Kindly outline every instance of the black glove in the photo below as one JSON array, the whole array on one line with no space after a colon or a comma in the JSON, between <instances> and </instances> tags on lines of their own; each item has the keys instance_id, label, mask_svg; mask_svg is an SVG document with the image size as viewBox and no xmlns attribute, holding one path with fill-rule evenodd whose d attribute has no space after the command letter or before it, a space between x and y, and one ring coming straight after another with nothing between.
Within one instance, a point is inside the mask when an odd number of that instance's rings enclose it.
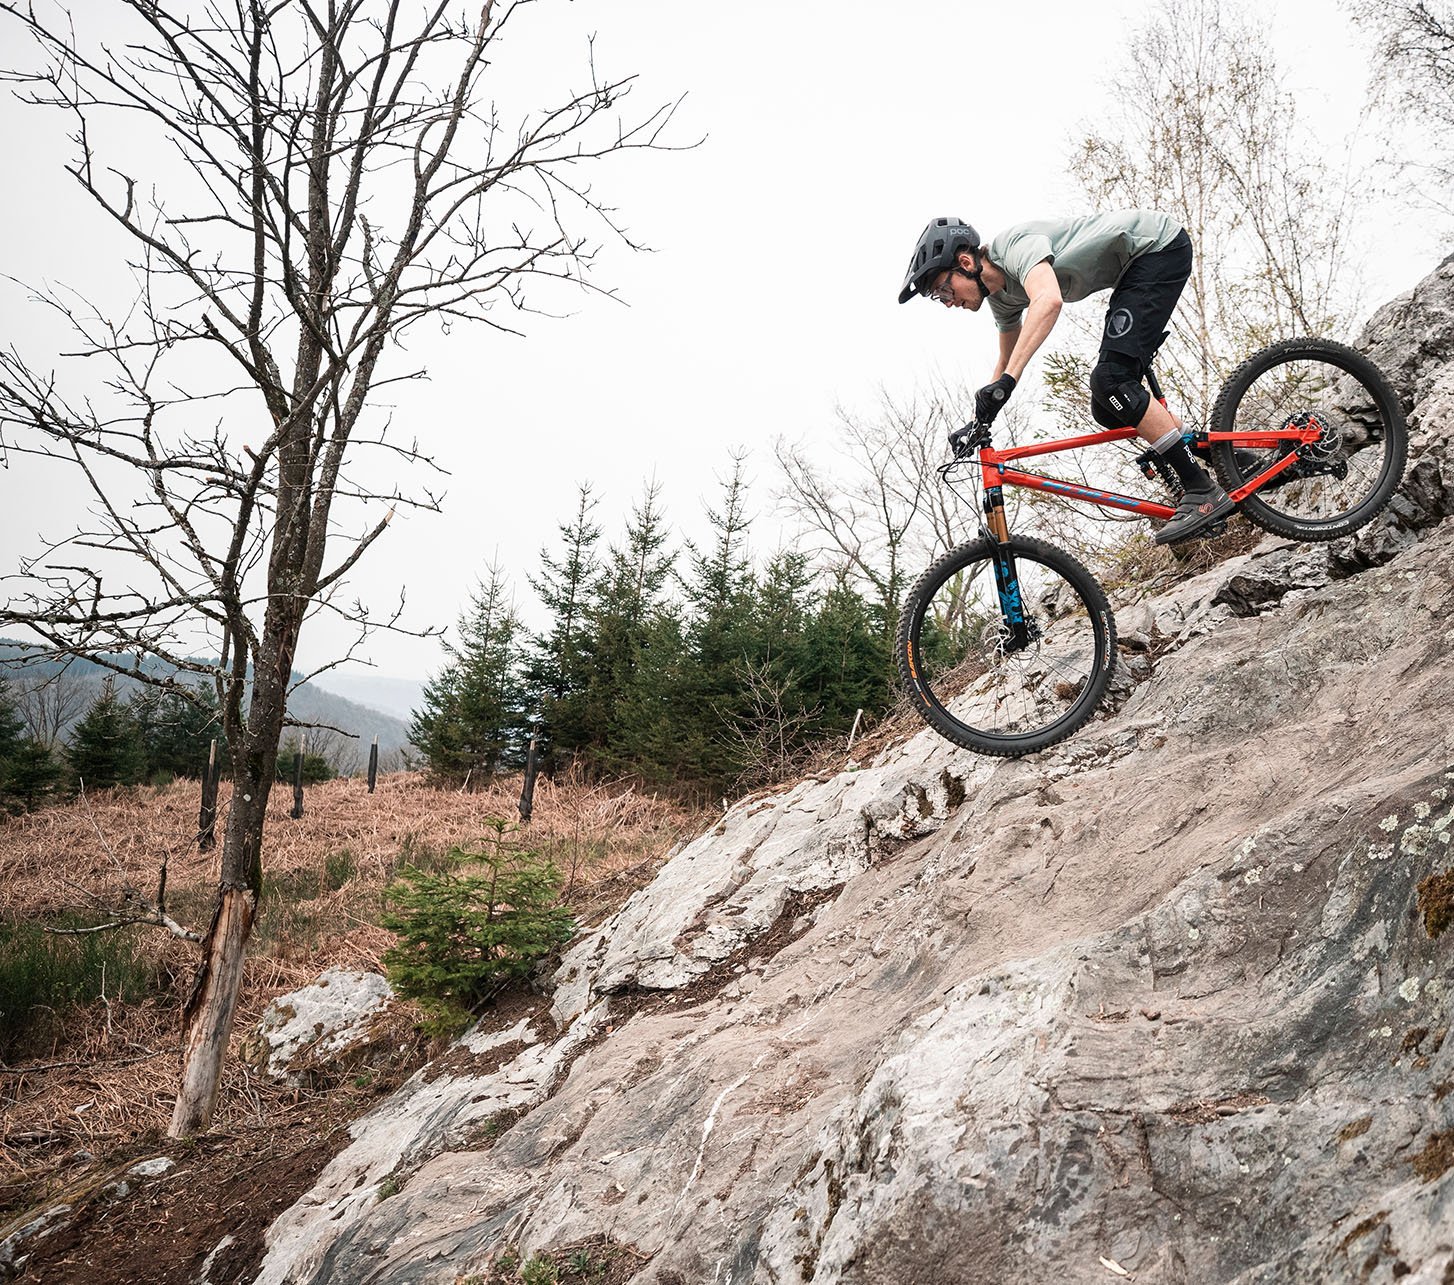
<instances>
[{"instance_id":1,"label":"black glove","mask_svg":"<svg viewBox=\"0 0 1454 1285\"><path fill-rule=\"evenodd\" d=\"M975 414L977 421L985 425L990 425L1013 391L1016 385L1015 379L1006 372L993 382L979 389L975 397Z\"/></svg>"},{"instance_id":2,"label":"black glove","mask_svg":"<svg viewBox=\"0 0 1454 1285\"><path fill-rule=\"evenodd\" d=\"M955 430L948 435L948 440L954 459L963 459L979 446L989 443L989 435L986 427L975 421Z\"/></svg>"}]
</instances>

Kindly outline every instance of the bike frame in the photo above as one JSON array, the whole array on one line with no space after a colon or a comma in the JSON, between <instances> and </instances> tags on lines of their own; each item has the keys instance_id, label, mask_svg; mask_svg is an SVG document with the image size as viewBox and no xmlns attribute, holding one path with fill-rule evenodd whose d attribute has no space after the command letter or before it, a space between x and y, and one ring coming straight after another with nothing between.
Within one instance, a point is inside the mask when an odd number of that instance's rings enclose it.
<instances>
[{"instance_id":1,"label":"bike frame","mask_svg":"<svg viewBox=\"0 0 1454 1285\"><path fill-rule=\"evenodd\" d=\"M1109 506L1151 518L1171 519L1176 509L1162 503L1085 486L1010 467L1016 461L1136 438L1137 429L1126 427L1001 450L987 444L980 447L977 460L983 476L985 514L991 534L1001 543L1008 539L1008 526L1004 511L1003 486L1012 486L1045 491L1096 506ZM1229 442L1235 446L1266 449L1284 443L1301 445L1318 441L1322 429L1313 418L1306 426L1263 431L1200 432L1193 435L1197 443ZM1290 451L1257 476L1230 492L1230 499L1239 503L1299 460L1299 452Z\"/></svg>"},{"instance_id":2,"label":"bike frame","mask_svg":"<svg viewBox=\"0 0 1454 1285\"><path fill-rule=\"evenodd\" d=\"M1151 518L1171 519L1177 510L1165 504L1068 482L1013 467L1015 461L1137 438L1137 429L1125 427L1001 450L996 449L986 440L979 447L977 462L983 476L985 532L997 543L992 564L1005 626L1007 651L1021 650L1034 640L1034 631L1025 614L1005 510L1003 487L1010 486L1045 491L1099 507L1107 506ZM1197 432L1192 436L1199 445L1226 441L1234 446L1267 448L1286 443L1299 447L1319 441L1322 429L1315 416L1309 415L1307 424L1263 431ZM1289 451L1261 473L1229 493L1235 503L1256 491L1302 458L1300 448ZM1161 406L1167 403L1149 370L1148 381Z\"/></svg>"}]
</instances>

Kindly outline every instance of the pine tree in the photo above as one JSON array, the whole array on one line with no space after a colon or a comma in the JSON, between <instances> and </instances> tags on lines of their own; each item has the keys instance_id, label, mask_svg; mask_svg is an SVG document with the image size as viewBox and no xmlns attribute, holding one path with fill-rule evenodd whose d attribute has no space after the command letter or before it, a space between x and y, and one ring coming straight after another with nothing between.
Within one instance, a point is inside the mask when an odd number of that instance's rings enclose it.
<instances>
[{"instance_id":1,"label":"pine tree","mask_svg":"<svg viewBox=\"0 0 1454 1285\"><path fill-rule=\"evenodd\" d=\"M3 784L0 788L0 801L10 807L17 806L24 810L33 810L53 797L66 773L49 748L33 740L26 740L7 761Z\"/></svg>"},{"instance_id":2,"label":"pine tree","mask_svg":"<svg viewBox=\"0 0 1454 1285\"><path fill-rule=\"evenodd\" d=\"M732 645L723 641L743 619L743 604L755 589L747 543L747 532L750 520L746 512L747 485L743 475L743 456L734 454L732 473L723 484L723 496L720 510L707 509L707 516L715 534L715 541L705 554L692 548L692 580L690 596L696 617L694 635L708 655L714 649L730 651Z\"/></svg>"},{"instance_id":3,"label":"pine tree","mask_svg":"<svg viewBox=\"0 0 1454 1285\"><path fill-rule=\"evenodd\" d=\"M730 784L742 771L742 742L731 730L745 711L748 695L742 680L747 668L758 663L759 640L754 637L753 618L756 589L747 542L747 494L742 455L733 455L731 475L724 481L720 508L706 510L716 538L705 552L692 549L691 577L686 590L692 617L687 640L691 661L678 670L687 689L682 692L682 717L678 730L683 758L681 769L714 793Z\"/></svg>"},{"instance_id":4,"label":"pine tree","mask_svg":"<svg viewBox=\"0 0 1454 1285\"><path fill-rule=\"evenodd\" d=\"M584 744L583 692L588 680L589 654L589 615L592 605L592 590L599 580L600 566L594 549L602 532L589 518L597 503L588 484L580 486L577 511L572 521L559 527L564 549L558 561L542 548L540 559L545 572L529 579L532 588L551 615L549 632L531 644L524 674L536 707L540 709L546 738L546 760L553 770L558 751L570 751Z\"/></svg>"},{"instance_id":5,"label":"pine tree","mask_svg":"<svg viewBox=\"0 0 1454 1285\"><path fill-rule=\"evenodd\" d=\"M19 716L9 691L8 679L0 673L0 811L6 810L17 794L12 781L13 766L26 749L26 741L23 722Z\"/></svg>"},{"instance_id":6,"label":"pine tree","mask_svg":"<svg viewBox=\"0 0 1454 1285\"><path fill-rule=\"evenodd\" d=\"M711 761L712 747L706 736L717 730L715 720L701 710L699 673L688 647L684 626L677 609L665 603L649 616L638 636L633 663L616 696L610 737L597 753L597 766L608 775L633 777L657 788L709 794L716 784L704 764Z\"/></svg>"},{"instance_id":7,"label":"pine tree","mask_svg":"<svg viewBox=\"0 0 1454 1285\"><path fill-rule=\"evenodd\" d=\"M429 1018L425 1027L441 1033L460 1029L468 1022L470 1011L512 979L524 977L540 958L569 940L575 928L570 912L558 903L561 880L558 870L536 851L514 847L505 840L509 828L501 821L492 821L479 851L452 849L445 870L429 872L409 867L388 890L384 926L398 933L400 941L383 955L390 981L400 995L420 1001Z\"/></svg>"},{"instance_id":8,"label":"pine tree","mask_svg":"<svg viewBox=\"0 0 1454 1285\"><path fill-rule=\"evenodd\" d=\"M891 674L891 657L883 614L877 606L868 603L840 576L825 592L805 630L801 678L804 691L820 710L820 731L829 735L847 732L859 707L872 714L888 708L896 691Z\"/></svg>"},{"instance_id":9,"label":"pine tree","mask_svg":"<svg viewBox=\"0 0 1454 1285\"><path fill-rule=\"evenodd\" d=\"M24 726L9 690L9 679L0 673L0 774L3 774L4 764L20 750L25 743Z\"/></svg>"},{"instance_id":10,"label":"pine tree","mask_svg":"<svg viewBox=\"0 0 1454 1285\"><path fill-rule=\"evenodd\" d=\"M214 692L198 684L191 697L181 692L164 692L154 687L143 688L130 698L128 709L138 728L144 756L143 779L156 782L179 777L200 778L205 771L212 738L218 738L220 753L226 747L220 736L220 721Z\"/></svg>"},{"instance_id":11,"label":"pine tree","mask_svg":"<svg viewBox=\"0 0 1454 1285\"><path fill-rule=\"evenodd\" d=\"M107 678L95 700L73 730L66 752L74 782L79 789L94 790L138 783L142 779L145 769L145 757L140 728L127 706L116 694L112 681Z\"/></svg>"},{"instance_id":12,"label":"pine tree","mask_svg":"<svg viewBox=\"0 0 1454 1285\"><path fill-rule=\"evenodd\" d=\"M589 765L600 768L620 755L613 749L631 738L632 730L623 723L627 693L632 693L637 712L654 704L641 689L636 673L649 632L662 607L666 585L672 573L675 555L668 549L669 533L659 504L660 488L653 480L632 513L623 547L612 546L589 613L588 674L580 695L582 756Z\"/></svg>"},{"instance_id":13,"label":"pine tree","mask_svg":"<svg viewBox=\"0 0 1454 1285\"><path fill-rule=\"evenodd\" d=\"M730 729L735 747L738 784L751 786L776 778L800 755L821 720L816 694L805 688L804 675L810 667L807 632L814 577L805 554L788 549L775 555L764 570L753 596L744 645L733 669L735 696Z\"/></svg>"},{"instance_id":14,"label":"pine tree","mask_svg":"<svg viewBox=\"0 0 1454 1285\"><path fill-rule=\"evenodd\" d=\"M451 778L489 778L499 767L520 764L528 736L528 697L520 673L519 622L509 598L503 572L492 565L471 599L470 607L458 622L459 643L446 646L447 664L426 686L423 708L415 713L410 737L426 758L432 772Z\"/></svg>"}]
</instances>

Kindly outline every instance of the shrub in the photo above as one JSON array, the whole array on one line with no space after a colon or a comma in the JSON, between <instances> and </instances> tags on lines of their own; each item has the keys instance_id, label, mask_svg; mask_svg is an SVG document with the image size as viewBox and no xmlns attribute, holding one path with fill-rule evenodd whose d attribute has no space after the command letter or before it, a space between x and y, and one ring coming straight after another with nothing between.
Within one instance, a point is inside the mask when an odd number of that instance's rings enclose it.
<instances>
[{"instance_id":1,"label":"shrub","mask_svg":"<svg viewBox=\"0 0 1454 1285\"><path fill-rule=\"evenodd\" d=\"M109 1001L137 1001L157 992L160 983L157 968L144 957L132 932L107 932L73 936L48 934L40 924L0 924L0 1062L11 1061L50 1037L69 1011L97 1002L104 992Z\"/></svg>"},{"instance_id":2,"label":"shrub","mask_svg":"<svg viewBox=\"0 0 1454 1285\"><path fill-rule=\"evenodd\" d=\"M513 846L506 836L511 833L503 821L493 821L478 851L454 848L445 867L435 872L409 867L388 890L383 924L400 935L400 942L384 955L384 964L396 992L421 1003L429 1017L425 1028L440 1033L462 1029L474 1008L511 979L524 976L537 960L572 937L575 925L568 911L559 904L560 873L536 851Z\"/></svg>"},{"instance_id":3,"label":"shrub","mask_svg":"<svg viewBox=\"0 0 1454 1285\"><path fill-rule=\"evenodd\" d=\"M302 765L303 785L313 785L334 779L338 774L331 762L323 755L304 751ZM296 742L290 741L280 749L276 762L276 777L280 782L291 783L294 777L298 750Z\"/></svg>"},{"instance_id":4,"label":"shrub","mask_svg":"<svg viewBox=\"0 0 1454 1285\"><path fill-rule=\"evenodd\" d=\"M558 1285L559 1277L555 1264L547 1257L535 1255L521 1268L520 1276L524 1285Z\"/></svg>"},{"instance_id":5,"label":"shrub","mask_svg":"<svg viewBox=\"0 0 1454 1285\"><path fill-rule=\"evenodd\" d=\"M326 855L324 870L324 886L329 891L339 891L353 878L357 871L356 862L350 850L343 850Z\"/></svg>"}]
</instances>

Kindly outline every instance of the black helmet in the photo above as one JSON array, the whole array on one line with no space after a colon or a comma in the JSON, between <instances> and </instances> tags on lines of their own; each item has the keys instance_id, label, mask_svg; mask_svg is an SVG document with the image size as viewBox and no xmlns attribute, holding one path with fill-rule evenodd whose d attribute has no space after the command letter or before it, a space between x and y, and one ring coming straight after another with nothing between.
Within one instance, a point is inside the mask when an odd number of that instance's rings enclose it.
<instances>
[{"instance_id":1,"label":"black helmet","mask_svg":"<svg viewBox=\"0 0 1454 1285\"><path fill-rule=\"evenodd\" d=\"M957 252L962 249L977 250L980 244L978 234L972 226L955 217L941 217L933 220L926 226L917 243L898 300L901 305L917 294L923 294L923 289L933 277L954 265Z\"/></svg>"}]
</instances>

